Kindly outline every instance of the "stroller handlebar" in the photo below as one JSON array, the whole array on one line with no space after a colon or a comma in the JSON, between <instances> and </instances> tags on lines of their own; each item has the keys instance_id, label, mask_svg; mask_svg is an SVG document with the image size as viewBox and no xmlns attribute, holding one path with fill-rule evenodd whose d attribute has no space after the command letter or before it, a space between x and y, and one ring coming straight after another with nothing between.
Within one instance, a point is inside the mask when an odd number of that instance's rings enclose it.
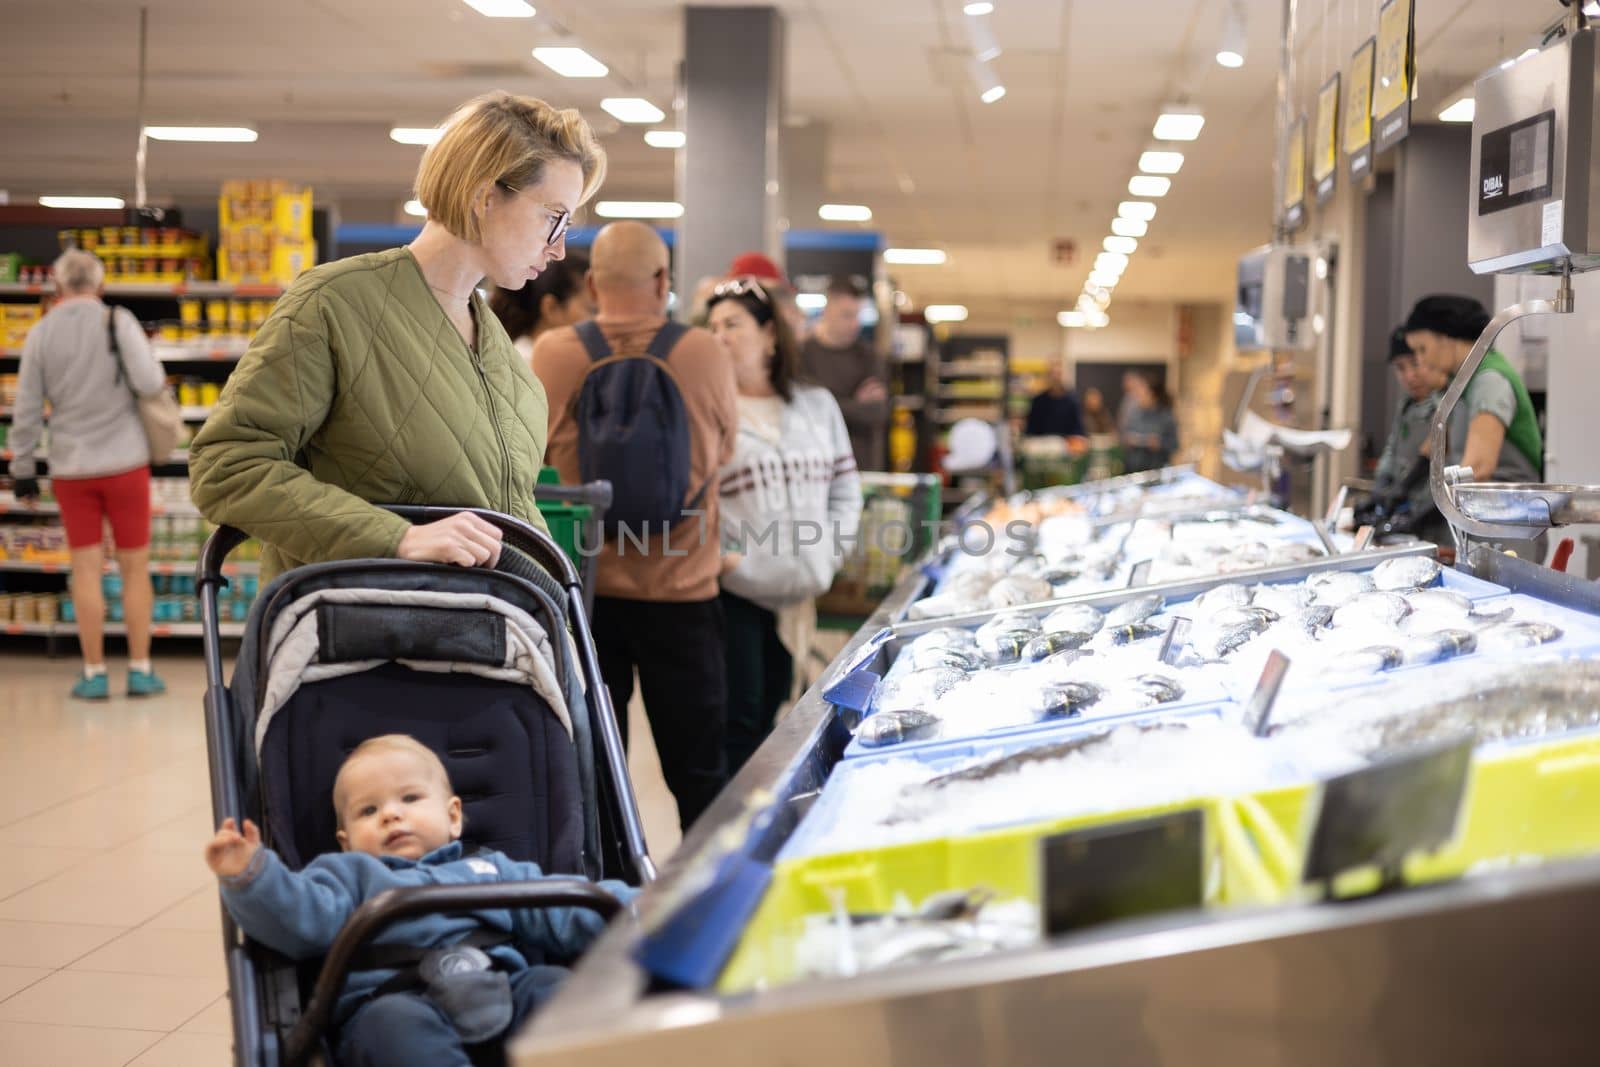
<instances>
[{"instance_id":1,"label":"stroller handlebar","mask_svg":"<svg viewBox=\"0 0 1600 1067\"><path fill-rule=\"evenodd\" d=\"M542 908L562 906L578 907L593 911L608 921L623 910L623 904L613 895L589 881L578 879L551 879L539 881L427 886L383 891L356 909L328 950L309 1003L285 1041L284 1065L294 1067L305 1062L331 1021L333 1009L359 951L393 923L416 915L449 912L464 912L495 908Z\"/></svg>"},{"instance_id":2,"label":"stroller handlebar","mask_svg":"<svg viewBox=\"0 0 1600 1067\"><path fill-rule=\"evenodd\" d=\"M532 559L564 588L581 590L581 580L570 558L545 532L518 518L481 508L399 505L380 504L379 506L416 524L424 524L446 518L459 512L471 512L502 530L506 543ZM223 565L228 555L249 536L232 526L220 526L205 543L197 571L197 586L202 589L209 583L221 583ZM524 577L529 577L518 559L504 556L497 568Z\"/></svg>"}]
</instances>

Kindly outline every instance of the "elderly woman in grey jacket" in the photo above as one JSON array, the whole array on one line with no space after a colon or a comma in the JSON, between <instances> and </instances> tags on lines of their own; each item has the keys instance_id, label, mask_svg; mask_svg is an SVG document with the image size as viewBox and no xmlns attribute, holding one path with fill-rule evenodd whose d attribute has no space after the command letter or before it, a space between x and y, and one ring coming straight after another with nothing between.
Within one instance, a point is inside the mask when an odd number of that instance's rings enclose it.
<instances>
[{"instance_id":1,"label":"elderly woman in grey jacket","mask_svg":"<svg viewBox=\"0 0 1600 1067\"><path fill-rule=\"evenodd\" d=\"M721 601L724 613L728 689L726 742L727 772L734 775L765 738L792 686L794 656L805 653L806 635L814 622L813 598L828 589L858 528L862 509L861 486L847 429L837 401L826 389L795 382L798 351L792 334L765 288L755 280L737 279L716 287L708 304L708 327L727 353L735 371L739 422L734 458L720 471L721 532L725 549Z\"/></svg>"},{"instance_id":2,"label":"elderly woman in grey jacket","mask_svg":"<svg viewBox=\"0 0 1600 1067\"><path fill-rule=\"evenodd\" d=\"M104 266L94 254L70 249L53 266L59 300L28 334L22 354L11 442L15 496L26 503L39 497L36 454L41 440L45 402L50 404L49 468L70 551L70 584L85 672L71 690L75 698L97 700L110 696L103 649L104 599L102 591L104 525L110 524L121 579L130 660L127 687L128 696L153 695L166 689L150 664L152 589L149 566L151 455L134 399L163 389L165 377L137 320L127 311L107 307L100 298Z\"/></svg>"}]
</instances>

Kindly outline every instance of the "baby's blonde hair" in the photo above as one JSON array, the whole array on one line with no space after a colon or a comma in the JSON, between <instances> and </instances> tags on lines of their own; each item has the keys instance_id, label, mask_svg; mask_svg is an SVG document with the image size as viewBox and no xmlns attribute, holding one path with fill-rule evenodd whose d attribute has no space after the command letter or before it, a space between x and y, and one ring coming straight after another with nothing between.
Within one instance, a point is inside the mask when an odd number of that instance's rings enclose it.
<instances>
[{"instance_id":1,"label":"baby's blonde hair","mask_svg":"<svg viewBox=\"0 0 1600 1067\"><path fill-rule=\"evenodd\" d=\"M371 737L352 750L341 765L333 784L332 795L338 828L343 829L343 816L342 789L345 773L358 759L381 752L394 751L410 753L418 758L437 774L438 780L448 794L453 792L448 773L442 762L434 751L411 736L402 734L389 734Z\"/></svg>"},{"instance_id":2,"label":"baby's blonde hair","mask_svg":"<svg viewBox=\"0 0 1600 1067\"><path fill-rule=\"evenodd\" d=\"M485 187L499 182L514 191L539 183L549 162L565 160L579 165L584 183L580 203L587 202L605 179L606 153L577 109L558 109L539 99L496 90L468 101L447 120L439 139L424 152L415 183L415 194L431 218L457 237L474 244L481 242L481 231L473 203Z\"/></svg>"}]
</instances>

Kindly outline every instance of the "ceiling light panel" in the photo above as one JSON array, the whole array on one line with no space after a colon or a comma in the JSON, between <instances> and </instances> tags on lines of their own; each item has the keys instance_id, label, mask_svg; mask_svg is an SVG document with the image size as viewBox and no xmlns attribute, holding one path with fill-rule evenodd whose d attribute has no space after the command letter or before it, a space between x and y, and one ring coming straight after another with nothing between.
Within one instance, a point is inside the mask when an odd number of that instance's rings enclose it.
<instances>
[{"instance_id":1,"label":"ceiling light panel","mask_svg":"<svg viewBox=\"0 0 1600 1067\"><path fill-rule=\"evenodd\" d=\"M686 143L686 136L683 131L671 130L649 130L644 135L644 140L651 147L670 149L676 149L683 148Z\"/></svg>"},{"instance_id":2,"label":"ceiling light panel","mask_svg":"<svg viewBox=\"0 0 1600 1067\"><path fill-rule=\"evenodd\" d=\"M1112 233L1119 236L1134 237L1140 237L1145 236L1149 225L1141 220L1128 219L1118 216L1112 220L1111 227Z\"/></svg>"},{"instance_id":3,"label":"ceiling light panel","mask_svg":"<svg viewBox=\"0 0 1600 1067\"><path fill-rule=\"evenodd\" d=\"M1440 121L1451 123L1471 123L1475 116L1475 98L1469 97L1457 101L1440 112L1438 116Z\"/></svg>"},{"instance_id":4,"label":"ceiling light panel","mask_svg":"<svg viewBox=\"0 0 1600 1067\"><path fill-rule=\"evenodd\" d=\"M945 263L947 259L946 253L941 249L925 248L888 248L883 254L884 261L889 264L898 265L940 265Z\"/></svg>"},{"instance_id":5,"label":"ceiling light panel","mask_svg":"<svg viewBox=\"0 0 1600 1067\"><path fill-rule=\"evenodd\" d=\"M1118 217L1148 222L1154 219L1157 212L1156 204L1140 201L1124 201L1119 203L1118 210Z\"/></svg>"},{"instance_id":6,"label":"ceiling light panel","mask_svg":"<svg viewBox=\"0 0 1600 1067\"><path fill-rule=\"evenodd\" d=\"M486 17L497 18L532 18L537 14L536 9L523 0L463 0L467 5Z\"/></svg>"},{"instance_id":7,"label":"ceiling light panel","mask_svg":"<svg viewBox=\"0 0 1600 1067\"><path fill-rule=\"evenodd\" d=\"M206 143L254 143L259 137L255 130L243 127L173 126L146 126L143 131L152 139L164 141Z\"/></svg>"},{"instance_id":8,"label":"ceiling light panel","mask_svg":"<svg viewBox=\"0 0 1600 1067\"><path fill-rule=\"evenodd\" d=\"M532 50L534 58L559 75L568 78L604 78L609 72L609 68L580 47L539 47Z\"/></svg>"},{"instance_id":9,"label":"ceiling light panel","mask_svg":"<svg viewBox=\"0 0 1600 1067\"><path fill-rule=\"evenodd\" d=\"M680 203L674 202L642 201L601 201L596 204L595 211L598 216L608 218L667 219L675 219L681 217L684 209Z\"/></svg>"},{"instance_id":10,"label":"ceiling light panel","mask_svg":"<svg viewBox=\"0 0 1600 1067\"><path fill-rule=\"evenodd\" d=\"M818 209L818 214L821 219L828 221L853 222L861 222L870 221L872 217L872 210L867 205L845 204L824 204Z\"/></svg>"},{"instance_id":11,"label":"ceiling light panel","mask_svg":"<svg viewBox=\"0 0 1600 1067\"><path fill-rule=\"evenodd\" d=\"M107 196L53 195L43 195L38 198L39 205L50 208L67 209L122 209L126 204L122 198Z\"/></svg>"},{"instance_id":12,"label":"ceiling light panel","mask_svg":"<svg viewBox=\"0 0 1600 1067\"><path fill-rule=\"evenodd\" d=\"M400 144L425 146L434 144L442 134L443 129L439 127L422 128L396 127L391 129L389 133L390 139Z\"/></svg>"},{"instance_id":13,"label":"ceiling light panel","mask_svg":"<svg viewBox=\"0 0 1600 1067\"><path fill-rule=\"evenodd\" d=\"M1147 150L1141 154L1138 165L1141 172L1148 174L1169 175L1179 173L1185 159L1181 152L1166 150Z\"/></svg>"},{"instance_id":14,"label":"ceiling light panel","mask_svg":"<svg viewBox=\"0 0 1600 1067\"><path fill-rule=\"evenodd\" d=\"M1193 141L1197 139L1205 122L1204 116L1197 112L1177 110L1166 110L1159 116L1153 128L1153 137L1160 141Z\"/></svg>"},{"instance_id":15,"label":"ceiling light panel","mask_svg":"<svg viewBox=\"0 0 1600 1067\"><path fill-rule=\"evenodd\" d=\"M1170 179L1158 176L1141 174L1130 179L1128 190L1130 194L1137 197L1158 198L1166 195L1171 185Z\"/></svg>"},{"instance_id":16,"label":"ceiling light panel","mask_svg":"<svg viewBox=\"0 0 1600 1067\"><path fill-rule=\"evenodd\" d=\"M1133 237L1115 236L1107 236L1102 243L1105 251L1130 255L1136 251L1138 242Z\"/></svg>"},{"instance_id":17,"label":"ceiling light panel","mask_svg":"<svg viewBox=\"0 0 1600 1067\"><path fill-rule=\"evenodd\" d=\"M622 97L620 98L606 98L601 101L601 108L622 122L637 124L650 124L665 121L665 113L647 99L636 97Z\"/></svg>"}]
</instances>

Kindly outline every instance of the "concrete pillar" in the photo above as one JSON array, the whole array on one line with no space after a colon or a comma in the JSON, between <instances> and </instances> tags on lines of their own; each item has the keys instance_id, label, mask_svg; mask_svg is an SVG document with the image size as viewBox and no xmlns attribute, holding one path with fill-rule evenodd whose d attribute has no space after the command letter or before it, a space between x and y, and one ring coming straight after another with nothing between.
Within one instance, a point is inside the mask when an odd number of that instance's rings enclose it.
<instances>
[{"instance_id":1,"label":"concrete pillar","mask_svg":"<svg viewBox=\"0 0 1600 1067\"><path fill-rule=\"evenodd\" d=\"M676 237L677 291L688 294L702 276L723 274L733 256L745 251L761 250L781 264L783 260L778 221L780 213L780 138L783 132L784 24L781 13L773 7L689 7L685 10L684 111L685 148L679 153L678 198L685 208Z\"/></svg>"},{"instance_id":2,"label":"concrete pillar","mask_svg":"<svg viewBox=\"0 0 1600 1067\"><path fill-rule=\"evenodd\" d=\"M818 210L822 204L830 202L825 181L828 128L826 123L813 121L801 126L789 126L784 129L782 139L782 153L783 213L787 228L809 229L819 227Z\"/></svg>"}]
</instances>

